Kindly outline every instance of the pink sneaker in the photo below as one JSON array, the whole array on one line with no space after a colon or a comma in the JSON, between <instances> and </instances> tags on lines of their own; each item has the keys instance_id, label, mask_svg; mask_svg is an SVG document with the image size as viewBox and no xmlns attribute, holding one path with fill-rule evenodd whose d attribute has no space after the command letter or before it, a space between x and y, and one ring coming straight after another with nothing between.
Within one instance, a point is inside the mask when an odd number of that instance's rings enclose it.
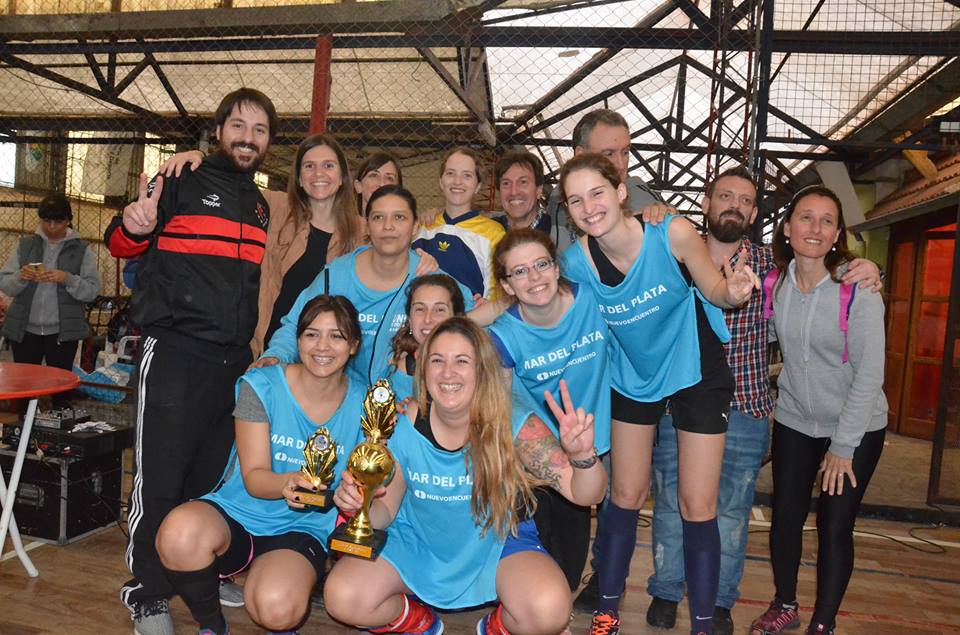
<instances>
[{"instance_id":1,"label":"pink sneaker","mask_svg":"<svg viewBox=\"0 0 960 635\"><path fill-rule=\"evenodd\" d=\"M783 604L777 599L773 599L765 613L753 621L750 631L752 635L777 635L785 631L799 628L800 622L797 604Z\"/></svg>"}]
</instances>

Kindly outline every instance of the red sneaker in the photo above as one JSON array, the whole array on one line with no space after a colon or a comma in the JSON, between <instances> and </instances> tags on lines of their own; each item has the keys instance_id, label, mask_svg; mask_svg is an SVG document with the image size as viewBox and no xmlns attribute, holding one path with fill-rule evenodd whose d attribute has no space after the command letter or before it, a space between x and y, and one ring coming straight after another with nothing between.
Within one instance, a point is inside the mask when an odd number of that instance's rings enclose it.
<instances>
[{"instance_id":1,"label":"red sneaker","mask_svg":"<svg viewBox=\"0 0 960 635\"><path fill-rule=\"evenodd\" d=\"M503 624L500 615L503 610L503 605L501 604L492 611L483 616L477 624L477 635L510 635L510 633Z\"/></svg>"},{"instance_id":2,"label":"red sneaker","mask_svg":"<svg viewBox=\"0 0 960 635\"><path fill-rule=\"evenodd\" d=\"M618 611L605 611L599 610L594 612L589 635L619 635L621 623Z\"/></svg>"},{"instance_id":3,"label":"red sneaker","mask_svg":"<svg viewBox=\"0 0 960 635\"><path fill-rule=\"evenodd\" d=\"M765 613L753 621L750 631L752 635L778 635L784 631L798 628L800 624L798 609L798 604L785 604L774 598Z\"/></svg>"},{"instance_id":4,"label":"red sneaker","mask_svg":"<svg viewBox=\"0 0 960 635\"><path fill-rule=\"evenodd\" d=\"M369 633L376 634L394 633L400 635L442 635L444 628L442 621L432 608L412 598L405 598L404 613L393 622L382 627L367 630Z\"/></svg>"},{"instance_id":5,"label":"red sneaker","mask_svg":"<svg viewBox=\"0 0 960 635\"><path fill-rule=\"evenodd\" d=\"M501 615L502 605L499 605L495 610L485 616L477 623L476 630L477 635L510 635L504 627L501 620Z\"/></svg>"}]
</instances>

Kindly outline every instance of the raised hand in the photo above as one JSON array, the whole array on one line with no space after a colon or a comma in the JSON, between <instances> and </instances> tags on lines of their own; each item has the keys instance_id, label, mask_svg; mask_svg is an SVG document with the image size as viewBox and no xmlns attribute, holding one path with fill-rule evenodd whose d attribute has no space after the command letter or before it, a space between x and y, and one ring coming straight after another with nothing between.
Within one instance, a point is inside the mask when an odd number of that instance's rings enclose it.
<instances>
[{"instance_id":1,"label":"raised hand","mask_svg":"<svg viewBox=\"0 0 960 635\"><path fill-rule=\"evenodd\" d=\"M665 203L656 202L645 205L640 211L641 217L645 224L656 226L665 220L668 215L676 215L678 212L676 208Z\"/></svg>"},{"instance_id":2,"label":"raised hand","mask_svg":"<svg viewBox=\"0 0 960 635\"><path fill-rule=\"evenodd\" d=\"M741 248L736 268L731 268L728 262L724 264L724 271L726 279L729 305L740 306L747 302L755 289L760 289L760 280L747 263L749 253L746 248Z\"/></svg>"},{"instance_id":3,"label":"raised hand","mask_svg":"<svg viewBox=\"0 0 960 635\"><path fill-rule=\"evenodd\" d=\"M184 167L189 165L191 171L195 170L201 163L205 157L199 150L191 150L174 154L161 164L158 173L166 177L174 176L179 177Z\"/></svg>"},{"instance_id":4,"label":"raised hand","mask_svg":"<svg viewBox=\"0 0 960 635\"><path fill-rule=\"evenodd\" d=\"M883 289L883 282L881 279L879 267L872 261L865 259L857 258L850 262L846 272L842 277L843 283L848 284L858 283L858 288L863 289L869 289L876 293Z\"/></svg>"},{"instance_id":5,"label":"raised hand","mask_svg":"<svg viewBox=\"0 0 960 635\"><path fill-rule=\"evenodd\" d=\"M569 458L576 460L586 460L592 458L594 451L594 417L592 413L586 413L584 409L575 407L570 396L565 380L560 380L560 392L563 408L558 404L548 390L543 392L548 406L558 422L560 435L560 445Z\"/></svg>"},{"instance_id":6,"label":"raised hand","mask_svg":"<svg viewBox=\"0 0 960 635\"><path fill-rule=\"evenodd\" d=\"M145 173L141 173L139 180L139 194L137 199L126 206L123 211L123 226L130 234L139 235L146 235L153 232L157 224L158 205L163 188L163 177L158 175L152 192L148 192L148 181Z\"/></svg>"},{"instance_id":7,"label":"raised hand","mask_svg":"<svg viewBox=\"0 0 960 635\"><path fill-rule=\"evenodd\" d=\"M421 211L419 215L420 227L430 227L435 222L437 218L443 214L443 210L436 207L431 207L425 211Z\"/></svg>"},{"instance_id":8,"label":"raised hand","mask_svg":"<svg viewBox=\"0 0 960 635\"><path fill-rule=\"evenodd\" d=\"M416 277L427 275L436 272L440 269L439 264L435 257L429 253L418 247L415 251L418 255L420 259L414 273L415 278Z\"/></svg>"},{"instance_id":9,"label":"raised hand","mask_svg":"<svg viewBox=\"0 0 960 635\"><path fill-rule=\"evenodd\" d=\"M280 361L279 358L273 357L261 357L251 363L247 370L269 366L275 365L281 362Z\"/></svg>"}]
</instances>

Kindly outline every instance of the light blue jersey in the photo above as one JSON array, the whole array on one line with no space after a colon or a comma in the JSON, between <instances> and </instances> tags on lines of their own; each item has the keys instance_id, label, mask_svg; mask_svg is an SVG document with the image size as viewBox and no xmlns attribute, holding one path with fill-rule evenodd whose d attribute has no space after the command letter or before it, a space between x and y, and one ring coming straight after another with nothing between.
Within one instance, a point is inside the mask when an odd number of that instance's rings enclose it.
<instances>
[{"instance_id":1,"label":"light blue jersey","mask_svg":"<svg viewBox=\"0 0 960 635\"><path fill-rule=\"evenodd\" d=\"M558 404L562 404L559 388L560 379L566 379L574 405L594 414L594 444L600 455L610 450L610 392L611 378L608 350L611 338L608 328L597 308L597 302L589 286L573 284L574 302L556 325L548 328L536 326L523 320L518 305L514 304L489 327L493 342L499 351L505 367L512 369L514 377L514 392L522 391L535 406L537 412L559 437L558 425L543 396L545 390L550 391Z\"/></svg>"},{"instance_id":2,"label":"light blue jersey","mask_svg":"<svg viewBox=\"0 0 960 635\"><path fill-rule=\"evenodd\" d=\"M446 609L466 608L496 600L496 571L504 543L492 528L483 535L471 514L472 472L467 469L463 450L450 452L439 449L419 432L405 416L401 418L388 444L405 476L407 490L395 520L387 529L388 539L381 555L394 567L411 591L429 605ZM515 435L532 412L532 408L514 405L512 426Z\"/></svg>"},{"instance_id":3,"label":"light blue jersey","mask_svg":"<svg viewBox=\"0 0 960 635\"><path fill-rule=\"evenodd\" d=\"M235 445L219 488L202 497L215 503L253 535L270 536L296 531L311 534L324 546L336 523L337 513L335 507L327 511L313 510L306 512L290 508L284 499L265 499L252 496L245 488ZM306 441L317 429L317 424L307 417L290 390L285 377L285 365L278 364L248 371L237 382L246 382L254 391L262 403L269 418L270 434L271 469L277 473L297 471L304 463L303 449ZM341 405L324 425L337 445L337 462L334 471L335 477L328 487L331 491L335 490L346 462L346 456L363 438L360 421L366 385L350 377L349 384Z\"/></svg>"},{"instance_id":4,"label":"light blue jersey","mask_svg":"<svg viewBox=\"0 0 960 635\"><path fill-rule=\"evenodd\" d=\"M387 375L391 353L390 344L391 339L406 321L405 309L406 293L420 259L416 253L411 250L407 276L399 287L385 291L372 290L361 282L356 273L356 257L370 246L362 246L354 251L334 259L301 293L275 333L262 357L275 357L284 362L293 362L299 359L296 338L296 326L304 306L315 297L324 293L344 296L352 302L357 310L362 334L360 346L348 368L364 381L371 384ZM468 310L473 307L472 294L460 284Z\"/></svg>"},{"instance_id":5,"label":"light blue jersey","mask_svg":"<svg viewBox=\"0 0 960 635\"><path fill-rule=\"evenodd\" d=\"M698 291L687 283L670 248L667 228L675 216L667 216L664 222L656 226L646 225L642 249L622 282L613 288L602 283L579 241L571 245L562 255L562 269L567 278L589 286L597 299L601 315L614 335L616 344L611 351L613 387L620 393L638 402L656 402L701 381L700 358L695 302ZM730 338L721 310L704 299L704 310L719 339L725 343Z\"/></svg>"}]
</instances>

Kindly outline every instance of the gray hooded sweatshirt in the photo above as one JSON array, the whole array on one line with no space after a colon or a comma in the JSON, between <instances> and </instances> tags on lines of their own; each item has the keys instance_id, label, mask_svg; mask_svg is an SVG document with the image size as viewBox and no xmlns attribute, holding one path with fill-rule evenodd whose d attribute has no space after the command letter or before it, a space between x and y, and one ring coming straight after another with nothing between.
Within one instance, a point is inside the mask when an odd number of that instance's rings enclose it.
<instances>
[{"instance_id":1,"label":"gray hooded sweatshirt","mask_svg":"<svg viewBox=\"0 0 960 635\"><path fill-rule=\"evenodd\" d=\"M851 458L865 433L887 427L888 405L883 391L885 343L884 307L881 295L865 289L856 289L848 320L849 363L843 363L844 337L839 325L840 285L826 275L810 293L803 293L796 287L795 262L791 260L786 278L774 294L774 324L785 364L778 380L779 393L776 405L776 420L787 427L815 438L830 437L829 452L840 458Z\"/></svg>"}]
</instances>

